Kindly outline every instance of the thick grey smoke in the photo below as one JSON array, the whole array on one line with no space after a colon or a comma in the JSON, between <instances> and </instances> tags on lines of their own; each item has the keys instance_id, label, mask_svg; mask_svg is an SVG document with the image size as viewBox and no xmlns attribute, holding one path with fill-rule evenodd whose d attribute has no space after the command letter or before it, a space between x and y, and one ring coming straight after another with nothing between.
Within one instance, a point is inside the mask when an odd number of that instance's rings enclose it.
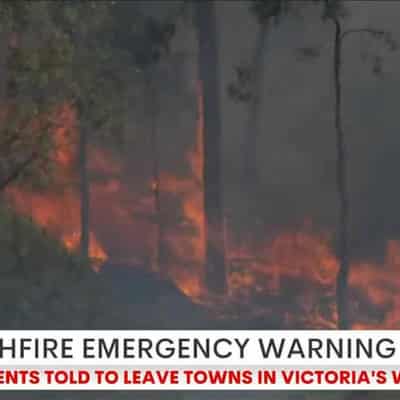
<instances>
[{"instance_id":1,"label":"thick grey smoke","mask_svg":"<svg viewBox=\"0 0 400 400\"><path fill-rule=\"evenodd\" d=\"M257 155L263 183L255 201L257 208L262 210L264 224L270 232L280 227L300 226L309 217L316 226L334 231L337 221L337 197L335 185L335 133L333 129L332 50L333 28L330 22L322 22L320 9L305 1L308 6L303 8L300 16L290 16L274 27L268 41L266 60L264 96L261 121L262 127ZM343 49L343 67L344 125L350 158L351 224L352 255L356 257L380 256L384 253L386 240L400 238L400 190L396 179L400 164L400 143L398 109L400 102L400 51L390 52L366 34L348 36ZM245 211L249 202L254 203L244 192L240 176L243 157L242 151L243 135L246 131L247 108L228 99L226 87L234 78L234 67L250 60L257 33L256 21L248 11L249 1L220 1L217 5L220 39L221 94L224 139L223 154L225 186L225 205L228 214ZM175 64L161 71L157 81L161 84L160 115L158 119L161 168L183 174L189 171L183 155L195 141L195 126L196 36L189 19L179 27L172 51ZM353 29L371 27L388 31L400 42L400 3L392 1L366 1L346 1L349 12L345 28ZM146 121L133 112L128 134L132 144L126 147L127 157L132 166L128 170L129 182L140 179L147 181L150 170ZM298 50L307 46L323 46L319 56L311 60L300 60ZM383 55L383 75L379 78L372 73L371 55ZM175 2L160 2L159 8L150 6L149 12L160 14L175 6ZM139 102L142 89L139 85L137 89ZM131 175L134 170L141 171L136 177ZM181 91L176 92L177 81Z\"/></svg>"},{"instance_id":2,"label":"thick grey smoke","mask_svg":"<svg viewBox=\"0 0 400 400\"><path fill-rule=\"evenodd\" d=\"M266 64L261 138L258 148L258 158L263 180L263 186L258 200L266 220L271 226L296 224L310 216L317 226L334 228L337 216L337 200L335 190L335 136L333 128L332 53L333 26L328 22L323 22L317 9L308 7L301 18L289 17L275 28L270 36ZM343 85L344 89L344 125L349 147L350 167L352 238L353 256L378 255L384 251L384 241L400 237L400 191L396 181L397 172L400 167L400 143L398 111L400 96L400 51L390 52L368 35L350 35L344 45ZM233 66L249 59L255 40L256 27L252 18L246 11L247 3L225 1L220 3L221 49L221 69L225 87L233 77ZM242 197L240 183L237 178L241 160L241 136L245 130L245 108L228 100L224 91L223 98L226 186L226 201L231 203ZM396 39L400 41L400 28L397 23L400 12L400 3L388 1L348 1L349 14L346 23L346 29L371 27L391 32ZM297 48L324 45L318 59L305 61L299 60ZM372 73L372 67L368 57L373 54L384 56L383 76L379 78Z\"/></svg>"}]
</instances>

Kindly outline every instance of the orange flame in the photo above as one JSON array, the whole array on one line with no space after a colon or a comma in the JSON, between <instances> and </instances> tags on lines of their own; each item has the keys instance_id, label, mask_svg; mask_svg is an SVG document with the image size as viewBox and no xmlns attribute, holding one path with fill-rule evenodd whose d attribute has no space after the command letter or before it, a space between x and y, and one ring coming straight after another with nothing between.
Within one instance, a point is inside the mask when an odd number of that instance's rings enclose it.
<instances>
[{"instance_id":1,"label":"orange flame","mask_svg":"<svg viewBox=\"0 0 400 400\"><path fill-rule=\"evenodd\" d=\"M55 150L54 156L55 168L54 173L57 186L38 192L18 186L7 187L7 194L16 210L21 213L30 217L39 225L63 241L67 249L75 250L79 247L80 237L80 211L79 195L76 189L76 179L74 171L74 164L76 156L75 142L77 138L76 121L76 116L73 108L68 105L64 105L57 114L57 127L54 131L52 138L54 140ZM92 231L91 233L89 255L97 263L102 263L107 259L107 255Z\"/></svg>"},{"instance_id":2,"label":"orange flame","mask_svg":"<svg viewBox=\"0 0 400 400\"><path fill-rule=\"evenodd\" d=\"M336 297L336 279L339 268L339 263L332 246L331 235L327 232L315 231L311 223L307 222L302 229L294 231L288 230L276 233L271 239L260 239L258 243L231 244L225 251L228 265L228 294L222 301L226 311L230 305L238 305L238 309L245 307L244 314L262 314L272 316L279 315L282 323L288 326L304 326L318 328L336 328L337 322ZM178 261L172 269L172 277L179 288L194 300L209 303L210 299L202 283L202 267L204 263L204 215L202 191L203 150L202 145L204 126L201 93L199 89L198 96L199 115L197 127L197 142L193 149L187 153L187 160L191 168L191 178L182 179L166 174L163 178L164 190L179 195L182 200L182 213L192 229L182 235L170 235L169 240ZM372 262L352 262L349 280L350 289L351 313L355 328L398 328L400 324L400 279L397 272L400 268L400 241L392 240L387 243L386 260L383 266ZM188 264L197 268L187 268Z\"/></svg>"},{"instance_id":3,"label":"orange flame","mask_svg":"<svg viewBox=\"0 0 400 400\"><path fill-rule=\"evenodd\" d=\"M199 81L197 87L198 106L196 136L196 142L186 155L186 160L190 168L190 177L179 177L166 173L161 174L161 190L178 197L181 203L183 218L179 232L169 232L166 239L174 255L174 262L168 265L170 276L177 286L187 295L193 297L198 297L204 292L203 281L203 268L205 260L205 237L203 191L203 167L204 161L203 152L204 118L203 112L202 89Z\"/></svg>"},{"instance_id":4,"label":"orange flame","mask_svg":"<svg viewBox=\"0 0 400 400\"><path fill-rule=\"evenodd\" d=\"M169 276L181 291L194 300L210 305L222 316L239 314L279 319L281 325L320 328L335 328L337 321L335 293L336 280L339 264L332 245L332 235L306 224L302 229L285 229L268 239L262 238L257 242L231 243L226 250L228 269L228 295L223 299L210 299L203 285L203 266L205 261L203 191L203 115L200 86L196 142L185 157L190 170L189 176L177 176L163 170L160 175L160 191L174 199L178 206L181 219L175 226L167 226L165 236L168 253L165 261ZM91 147L89 170L107 178L92 181L92 230L90 234L90 256L102 262L116 254L131 264L146 264L146 256L149 261L154 250L152 191L152 183L148 182L147 195L123 182L123 163L115 161L110 152L98 147ZM56 148L56 185L39 193L17 186L10 187L7 192L17 211L32 217L35 222L62 240L68 249L75 250L79 245L80 230L79 199L73 165L76 157L76 117L72 107L64 106L58 116L59 126L54 133ZM352 263L349 277L351 308L353 328L388 328L395 329L400 327L400 241L392 240L387 242L386 257L383 263L360 261Z\"/></svg>"}]
</instances>

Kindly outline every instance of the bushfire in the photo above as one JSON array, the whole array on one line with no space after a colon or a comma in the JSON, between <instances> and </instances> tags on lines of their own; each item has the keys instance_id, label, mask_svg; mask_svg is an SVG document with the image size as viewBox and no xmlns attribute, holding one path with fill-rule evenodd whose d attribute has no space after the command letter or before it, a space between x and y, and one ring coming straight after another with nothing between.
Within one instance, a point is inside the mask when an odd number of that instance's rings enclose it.
<instances>
[{"instance_id":1,"label":"bushfire","mask_svg":"<svg viewBox=\"0 0 400 400\"><path fill-rule=\"evenodd\" d=\"M286 327L336 328L335 283L338 267L338 260L333 249L331 234L315 228L308 222L303 229L278 231L272 239L260 240L256 243L226 243L228 270L228 293L223 300L211 298L203 286L204 244L204 226L202 186L202 169L203 165L202 144L203 121L201 108L199 112L196 143L186 154L186 161L191 170L189 176L177 176L165 171L160 171L159 191L174 200L182 215L174 225L165 224L163 240L166 250L159 271L172 280L180 290L195 301L211 306L220 318L245 316L281 319L279 323ZM115 159L111 153L99 146L93 146L90 151L91 195L91 212L90 255L97 267L106 262L122 262L134 266L150 266L157 246L155 236L156 225L154 199L155 183L150 181L144 191L131 188L122 177L124 167L122 162ZM80 200L75 167L77 135L76 118L73 108L65 105L59 112L60 127L53 132L56 148L56 184L39 192L15 185L6 192L17 212L30 216L36 223L61 240L69 250L76 251L80 238ZM387 243L385 262L381 265L373 262L353 262L350 276L353 328L398 328L400 324L400 276L400 241L392 240ZM115 241L116 234L121 240Z\"/></svg>"},{"instance_id":2,"label":"bushfire","mask_svg":"<svg viewBox=\"0 0 400 400\"><path fill-rule=\"evenodd\" d=\"M76 119L74 111L70 106L65 105L58 111L57 120L57 126L54 131L55 151L54 160L56 168L54 172L56 184L49 189L38 191L29 190L19 186L13 186L7 189L7 193L17 211L29 216L39 225L58 237L68 249L73 250L77 248L79 244L80 233L79 224L80 216L79 212L80 208L79 197L77 190L77 179L73 167L76 156ZM104 262L108 257L92 231L90 246L90 256L96 264Z\"/></svg>"}]
</instances>

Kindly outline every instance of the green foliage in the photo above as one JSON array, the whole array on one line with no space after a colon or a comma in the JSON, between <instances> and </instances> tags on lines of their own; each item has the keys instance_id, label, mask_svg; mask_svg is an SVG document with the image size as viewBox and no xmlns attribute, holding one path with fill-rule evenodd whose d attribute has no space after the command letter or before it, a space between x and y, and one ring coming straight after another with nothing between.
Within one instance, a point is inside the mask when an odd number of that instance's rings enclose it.
<instances>
[{"instance_id":1,"label":"green foliage","mask_svg":"<svg viewBox=\"0 0 400 400\"><path fill-rule=\"evenodd\" d=\"M0 190L4 189L8 180L12 182L24 176L38 180L47 175L47 165L51 148L50 135L54 127L52 115L55 107L62 99L62 80L71 58L71 49L67 39L50 18L48 1L29 2L17 0L0 2L0 35L2 80L0 84L0 94L2 105L0 112L0 155L2 162L0 166Z\"/></svg>"},{"instance_id":2,"label":"green foliage","mask_svg":"<svg viewBox=\"0 0 400 400\"><path fill-rule=\"evenodd\" d=\"M0 89L3 106L0 113L0 191L9 183L22 178L32 184L50 182L49 174L52 170L52 159L51 154L54 150L51 135L54 130L54 112L59 105L67 102L75 106L79 113L79 122L92 134L113 139L123 132L124 118L127 114L129 93L137 76L160 59L169 49L169 42L174 33L174 24L169 21L159 21L141 14L138 2L114 1L89 1L79 2L42 0L31 2L20 0L6 0L0 3L0 43L3 47L3 66L0 58L0 66L4 71Z\"/></svg>"},{"instance_id":3,"label":"green foliage","mask_svg":"<svg viewBox=\"0 0 400 400\"><path fill-rule=\"evenodd\" d=\"M80 123L85 125L90 133L102 137L108 137L112 139L123 131L124 118L128 111L128 99L131 98L132 84L150 66L158 62L163 54L168 52L170 39L174 33L174 25L166 21L161 21L142 15L138 2L114 1L88 1L84 2L55 2L52 6L52 15L58 26L71 44L73 57L65 78L65 87L62 92L75 104L79 112Z\"/></svg>"}]
</instances>

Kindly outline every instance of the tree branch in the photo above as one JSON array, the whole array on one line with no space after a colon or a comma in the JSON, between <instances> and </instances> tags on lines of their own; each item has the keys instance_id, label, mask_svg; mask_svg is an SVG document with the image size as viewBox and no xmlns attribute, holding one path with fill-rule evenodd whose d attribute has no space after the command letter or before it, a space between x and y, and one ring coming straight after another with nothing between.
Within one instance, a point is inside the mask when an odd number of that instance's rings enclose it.
<instances>
[{"instance_id":1,"label":"tree branch","mask_svg":"<svg viewBox=\"0 0 400 400\"><path fill-rule=\"evenodd\" d=\"M11 172L4 180L0 181L0 192L4 191L5 188L12 182L18 178L31 163L37 159L39 153L33 152L27 159L15 167L14 171Z\"/></svg>"},{"instance_id":2,"label":"tree branch","mask_svg":"<svg viewBox=\"0 0 400 400\"><path fill-rule=\"evenodd\" d=\"M359 29L351 29L344 31L341 35L341 40L343 40L345 36L347 36L354 33L367 33L373 36L377 36L379 35L383 36L385 33L385 31L371 28L361 28Z\"/></svg>"},{"instance_id":3,"label":"tree branch","mask_svg":"<svg viewBox=\"0 0 400 400\"><path fill-rule=\"evenodd\" d=\"M355 33L366 33L372 36L376 37L378 36L383 37L387 32L378 29L370 28L361 28L357 29L350 29L342 32L340 38L341 43L345 37ZM307 47L299 49L303 56L307 56L306 52L310 53L311 56L314 56L313 51L317 57L323 50L329 47L330 43L330 39L318 47ZM335 17L330 17L331 20L336 24L340 21Z\"/></svg>"}]
</instances>

